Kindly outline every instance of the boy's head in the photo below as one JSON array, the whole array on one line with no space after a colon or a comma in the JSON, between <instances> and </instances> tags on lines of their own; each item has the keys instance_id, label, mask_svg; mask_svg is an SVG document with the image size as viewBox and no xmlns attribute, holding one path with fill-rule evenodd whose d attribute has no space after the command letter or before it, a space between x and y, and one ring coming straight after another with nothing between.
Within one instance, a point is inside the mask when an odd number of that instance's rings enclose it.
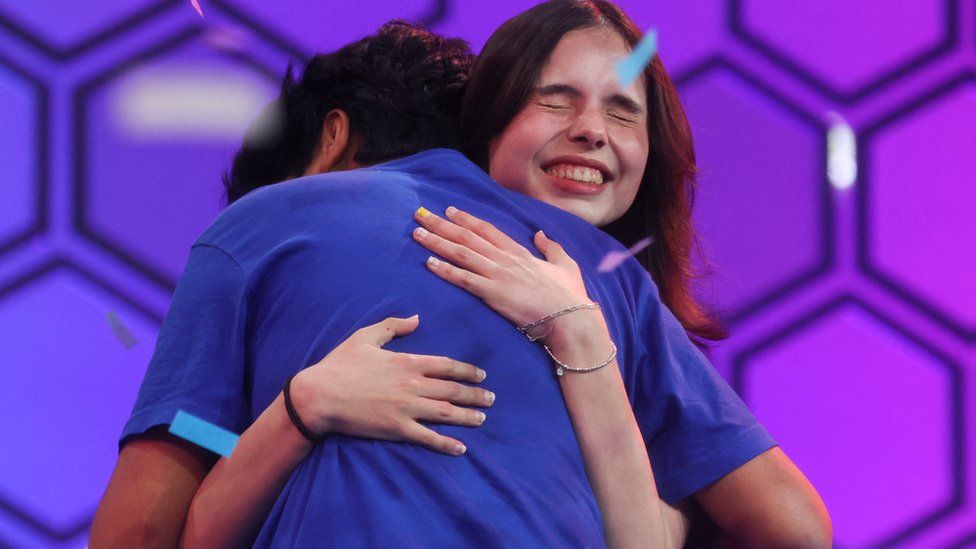
<instances>
[{"instance_id":1,"label":"boy's head","mask_svg":"<svg viewBox=\"0 0 976 549\"><path fill-rule=\"evenodd\" d=\"M445 38L401 21L390 21L374 34L328 54L317 55L308 62L298 81L288 72L284 79L280 96L270 104L249 130L228 174L223 178L229 204L255 188L302 175L379 163L437 147L459 148L459 113L469 73L476 58L463 40Z\"/></svg>"}]
</instances>

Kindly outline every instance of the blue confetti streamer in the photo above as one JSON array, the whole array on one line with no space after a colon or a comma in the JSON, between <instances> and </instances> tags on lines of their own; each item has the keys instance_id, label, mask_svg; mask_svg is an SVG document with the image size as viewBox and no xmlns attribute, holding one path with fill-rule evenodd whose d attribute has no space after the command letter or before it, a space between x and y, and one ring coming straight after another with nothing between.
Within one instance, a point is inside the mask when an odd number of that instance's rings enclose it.
<instances>
[{"instance_id":1,"label":"blue confetti streamer","mask_svg":"<svg viewBox=\"0 0 976 549\"><path fill-rule=\"evenodd\" d=\"M621 87L627 87L636 80L651 61L657 52L657 30L651 29L646 33L644 37L637 45L628 57L615 63L615 67Z\"/></svg>"},{"instance_id":2,"label":"blue confetti streamer","mask_svg":"<svg viewBox=\"0 0 976 549\"><path fill-rule=\"evenodd\" d=\"M197 445L226 457L230 456L240 437L232 432L210 423L184 411L179 410L170 425L169 432Z\"/></svg>"}]
</instances>

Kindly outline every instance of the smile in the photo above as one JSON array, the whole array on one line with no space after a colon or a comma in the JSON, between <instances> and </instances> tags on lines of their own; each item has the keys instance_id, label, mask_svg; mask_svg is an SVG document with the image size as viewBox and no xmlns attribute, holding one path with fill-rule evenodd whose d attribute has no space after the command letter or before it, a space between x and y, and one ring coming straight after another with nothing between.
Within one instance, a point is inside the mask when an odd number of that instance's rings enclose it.
<instances>
[{"instance_id":1,"label":"smile","mask_svg":"<svg viewBox=\"0 0 976 549\"><path fill-rule=\"evenodd\" d=\"M586 183L600 185L604 185L604 177L600 170L594 168L568 164L557 164L547 167L544 171L550 175L561 178Z\"/></svg>"}]
</instances>

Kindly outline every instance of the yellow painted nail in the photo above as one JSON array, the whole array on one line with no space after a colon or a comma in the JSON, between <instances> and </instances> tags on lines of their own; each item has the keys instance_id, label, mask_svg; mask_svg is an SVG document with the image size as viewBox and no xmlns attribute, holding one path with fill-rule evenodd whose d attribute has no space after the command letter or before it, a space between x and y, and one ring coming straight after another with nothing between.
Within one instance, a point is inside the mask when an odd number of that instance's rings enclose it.
<instances>
[{"instance_id":1,"label":"yellow painted nail","mask_svg":"<svg viewBox=\"0 0 976 549\"><path fill-rule=\"evenodd\" d=\"M421 206L416 210L415 215L420 218L424 218L430 215L430 212L425 208Z\"/></svg>"}]
</instances>

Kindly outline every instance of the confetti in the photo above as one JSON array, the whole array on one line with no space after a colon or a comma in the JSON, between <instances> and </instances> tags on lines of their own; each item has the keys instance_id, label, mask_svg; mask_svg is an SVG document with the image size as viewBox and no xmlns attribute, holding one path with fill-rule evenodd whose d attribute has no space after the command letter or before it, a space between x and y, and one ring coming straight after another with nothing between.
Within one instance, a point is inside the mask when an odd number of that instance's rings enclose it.
<instances>
[{"instance_id":1,"label":"confetti","mask_svg":"<svg viewBox=\"0 0 976 549\"><path fill-rule=\"evenodd\" d=\"M198 0L190 0L191 4L195 9L202 19L204 16Z\"/></svg>"},{"instance_id":2,"label":"confetti","mask_svg":"<svg viewBox=\"0 0 976 549\"><path fill-rule=\"evenodd\" d=\"M634 49L629 56L615 63L615 67L621 87L627 87L637 79L657 52L657 31L651 28Z\"/></svg>"},{"instance_id":3,"label":"confetti","mask_svg":"<svg viewBox=\"0 0 976 549\"><path fill-rule=\"evenodd\" d=\"M857 178L857 156L856 135L851 126L839 115L835 113L829 113L832 123L827 134L827 177L831 184L838 190L844 190L853 186Z\"/></svg>"},{"instance_id":4,"label":"confetti","mask_svg":"<svg viewBox=\"0 0 976 549\"><path fill-rule=\"evenodd\" d=\"M628 251L611 251L601 260L597 267L597 272L609 272L617 268L629 257L635 255L650 245L653 241L653 237L647 237L634 244Z\"/></svg>"},{"instance_id":5,"label":"confetti","mask_svg":"<svg viewBox=\"0 0 976 549\"><path fill-rule=\"evenodd\" d=\"M210 423L180 409L176 414L169 428L169 432L197 445L226 457L230 456L240 437L232 432Z\"/></svg>"},{"instance_id":6,"label":"confetti","mask_svg":"<svg viewBox=\"0 0 976 549\"><path fill-rule=\"evenodd\" d=\"M121 321L118 316L113 310L107 313L106 318L112 331L122 344L128 349L133 348L138 342L137 338L133 335Z\"/></svg>"}]
</instances>

